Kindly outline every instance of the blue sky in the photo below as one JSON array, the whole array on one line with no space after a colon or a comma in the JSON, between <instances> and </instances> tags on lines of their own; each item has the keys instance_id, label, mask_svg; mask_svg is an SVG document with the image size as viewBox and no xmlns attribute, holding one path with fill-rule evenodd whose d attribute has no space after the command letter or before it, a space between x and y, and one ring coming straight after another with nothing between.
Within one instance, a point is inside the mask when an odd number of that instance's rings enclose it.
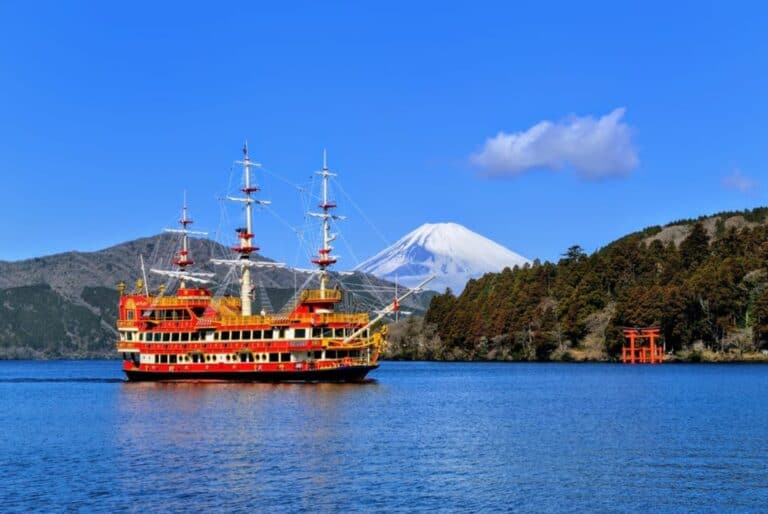
<instances>
[{"instance_id":1,"label":"blue sky","mask_svg":"<svg viewBox=\"0 0 768 514\"><path fill-rule=\"evenodd\" d=\"M256 215L256 238L264 254L300 266L304 261L291 228L304 225L300 196L290 184L304 184L320 165L324 148L344 190L362 213L338 190L339 212L348 216L338 248L345 269L425 222L456 221L530 258L555 259L572 243L594 250L633 230L701 214L766 205L768 94L768 9L759 3L580 2L364 3L222 3L2 2L0 8L0 260L13 260L71 250L91 251L155 232L176 221L184 189L198 228L211 230L229 244L238 206L223 207L218 198L227 193L233 163L247 137L252 155L272 173L258 178L274 208ZM499 136L492 158L477 158ZM615 112L613 124L599 125Z\"/></svg>"}]
</instances>

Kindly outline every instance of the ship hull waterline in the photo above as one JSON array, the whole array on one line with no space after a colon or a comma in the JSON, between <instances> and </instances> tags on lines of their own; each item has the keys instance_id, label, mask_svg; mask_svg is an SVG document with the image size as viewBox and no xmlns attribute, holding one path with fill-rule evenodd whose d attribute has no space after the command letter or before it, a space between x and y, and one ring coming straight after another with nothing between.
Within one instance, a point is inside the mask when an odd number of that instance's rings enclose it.
<instances>
[{"instance_id":1,"label":"ship hull waterline","mask_svg":"<svg viewBox=\"0 0 768 514\"><path fill-rule=\"evenodd\" d=\"M285 371L244 371L240 372L222 371L181 371L167 372L132 370L124 370L129 381L136 382L161 381L165 382L172 381L215 381L240 382L363 382L370 371L377 369L378 365L368 366L350 366L319 370Z\"/></svg>"}]
</instances>

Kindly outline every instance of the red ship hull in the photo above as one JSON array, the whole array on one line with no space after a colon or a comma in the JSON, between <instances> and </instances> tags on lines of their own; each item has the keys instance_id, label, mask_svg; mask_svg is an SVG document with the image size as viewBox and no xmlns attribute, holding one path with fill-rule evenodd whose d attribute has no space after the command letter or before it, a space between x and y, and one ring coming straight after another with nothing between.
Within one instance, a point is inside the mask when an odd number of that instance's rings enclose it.
<instances>
[{"instance_id":1,"label":"red ship hull","mask_svg":"<svg viewBox=\"0 0 768 514\"><path fill-rule=\"evenodd\" d=\"M178 371L168 372L124 370L130 381L205 381L209 380L222 381L259 382L362 382L368 373L378 367L378 365L370 366L351 366L326 369L295 371L242 371L238 372L226 371Z\"/></svg>"}]
</instances>

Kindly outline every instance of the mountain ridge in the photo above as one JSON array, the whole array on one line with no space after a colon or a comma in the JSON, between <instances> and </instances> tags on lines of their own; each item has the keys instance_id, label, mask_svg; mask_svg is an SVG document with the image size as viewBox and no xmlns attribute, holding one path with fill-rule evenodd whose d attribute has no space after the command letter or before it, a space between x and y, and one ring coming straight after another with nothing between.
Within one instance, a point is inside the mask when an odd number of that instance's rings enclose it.
<instances>
[{"instance_id":1,"label":"mountain ridge","mask_svg":"<svg viewBox=\"0 0 768 514\"><path fill-rule=\"evenodd\" d=\"M494 241L454 222L425 223L410 232L391 245L355 267L355 270L363 271L391 281L396 281L408 287L415 286L433 274L436 278L425 287L433 290L442 291L448 288L455 292L461 292L468 280L479 277L488 272L497 272L507 267L522 266L531 261Z\"/></svg>"},{"instance_id":2,"label":"mountain ridge","mask_svg":"<svg viewBox=\"0 0 768 514\"><path fill-rule=\"evenodd\" d=\"M150 268L173 269L172 259L179 247L180 235L163 233L157 235L136 239L91 252L72 251L15 261L0 261L0 358L65 358L114 357L115 320L118 297L117 284L124 280L130 289L142 275L138 256L143 255L151 290L166 282L147 272ZM310 287L318 282L316 275L285 268L261 270L255 276L254 284L264 293L257 295L254 308L278 311L295 294L295 287L305 283ZM362 273L344 276L341 287L347 290L342 308L357 309L379 308L392 300L388 291L394 292L394 284ZM216 273L215 294L237 294L236 278L228 274L228 268L211 264L208 259L228 257L231 253L230 249L210 239L189 238L189 246L195 270ZM432 293L422 292L414 295L404 303L403 307L418 314L425 311ZM272 260L262 255L253 254L255 260ZM331 272L332 280L339 281L340 275Z\"/></svg>"}]
</instances>

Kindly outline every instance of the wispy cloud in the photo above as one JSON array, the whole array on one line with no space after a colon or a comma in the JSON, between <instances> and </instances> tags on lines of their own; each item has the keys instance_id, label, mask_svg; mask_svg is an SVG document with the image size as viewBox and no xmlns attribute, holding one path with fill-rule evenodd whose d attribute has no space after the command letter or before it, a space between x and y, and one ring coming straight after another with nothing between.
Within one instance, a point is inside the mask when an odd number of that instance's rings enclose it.
<instances>
[{"instance_id":1,"label":"wispy cloud","mask_svg":"<svg viewBox=\"0 0 768 514\"><path fill-rule=\"evenodd\" d=\"M626 108L618 108L596 120L593 116L573 116L557 122L543 120L525 131L512 133L499 132L496 136L487 140L480 151L470 156L470 161L484 170L486 176L499 177L515 176L534 169L550 169L557 170L569 167L584 179L593 180L625 175L638 166L637 152L633 145L631 127L622 121Z\"/></svg>"},{"instance_id":2,"label":"wispy cloud","mask_svg":"<svg viewBox=\"0 0 768 514\"><path fill-rule=\"evenodd\" d=\"M729 174L722 179L722 185L724 188L738 191L742 193L752 193L757 189L758 183L753 179L743 174L741 170L735 167Z\"/></svg>"}]
</instances>

